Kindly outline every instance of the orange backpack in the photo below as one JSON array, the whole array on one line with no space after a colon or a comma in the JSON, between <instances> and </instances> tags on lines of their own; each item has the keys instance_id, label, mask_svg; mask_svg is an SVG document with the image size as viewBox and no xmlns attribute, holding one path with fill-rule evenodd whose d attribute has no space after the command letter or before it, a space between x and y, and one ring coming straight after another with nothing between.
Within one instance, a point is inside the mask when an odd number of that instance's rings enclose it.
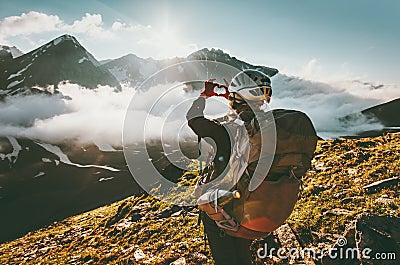
<instances>
[{"instance_id":1,"label":"orange backpack","mask_svg":"<svg viewBox=\"0 0 400 265\"><path fill-rule=\"evenodd\" d=\"M301 182L301 178L311 166L311 161L316 147L317 137L313 124L307 115L299 111L279 109L271 111L275 124L276 136L268 131L268 135L260 135L266 130L260 130L258 123L254 122L246 128L249 133L249 153L250 161L242 175L238 177L239 181L231 190L239 190L241 197L233 200L228 204L222 207L208 203L199 203L199 208L207 213L211 218L215 220L218 226L232 236L251 239L263 238L283 224L290 215L298 198ZM261 137L265 141L276 141L275 153L266 155L274 156L268 172L265 172L258 184L251 184L254 172L258 163L264 163L260 156ZM204 179L200 178L198 185L204 185ZM208 176L208 181L213 179Z\"/></svg>"}]
</instances>

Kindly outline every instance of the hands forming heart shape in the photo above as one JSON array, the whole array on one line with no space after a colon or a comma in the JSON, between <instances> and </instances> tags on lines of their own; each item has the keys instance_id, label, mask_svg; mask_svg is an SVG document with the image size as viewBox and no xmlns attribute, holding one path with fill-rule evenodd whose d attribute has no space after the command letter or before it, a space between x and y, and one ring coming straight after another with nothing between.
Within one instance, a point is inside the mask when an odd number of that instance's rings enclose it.
<instances>
[{"instance_id":1,"label":"hands forming heart shape","mask_svg":"<svg viewBox=\"0 0 400 265\"><path fill-rule=\"evenodd\" d=\"M213 82L217 79L213 78L210 78L209 80L205 82L204 86L204 90L200 93L200 96L207 98L214 96L221 96L227 99L228 99L229 93L230 93L228 89L229 85L227 80L224 77L223 80L225 84L220 84Z\"/></svg>"}]
</instances>

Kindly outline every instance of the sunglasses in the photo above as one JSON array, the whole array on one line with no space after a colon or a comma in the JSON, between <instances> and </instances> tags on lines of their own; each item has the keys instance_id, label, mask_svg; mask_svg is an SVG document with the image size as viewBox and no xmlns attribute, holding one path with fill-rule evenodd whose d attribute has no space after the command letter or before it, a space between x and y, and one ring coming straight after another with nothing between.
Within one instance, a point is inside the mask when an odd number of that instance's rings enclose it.
<instances>
[{"instance_id":1,"label":"sunglasses","mask_svg":"<svg viewBox=\"0 0 400 265\"><path fill-rule=\"evenodd\" d=\"M255 89L248 92L255 96L259 96L263 95L265 98L273 96L272 95L272 88L269 86L259 86L258 89Z\"/></svg>"}]
</instances>

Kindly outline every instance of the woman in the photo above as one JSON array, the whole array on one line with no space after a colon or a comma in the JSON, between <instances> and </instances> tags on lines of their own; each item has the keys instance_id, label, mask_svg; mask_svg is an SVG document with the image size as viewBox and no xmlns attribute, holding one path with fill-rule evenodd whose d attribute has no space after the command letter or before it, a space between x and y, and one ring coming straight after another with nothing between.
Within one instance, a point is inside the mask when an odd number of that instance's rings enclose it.
<instances>
[{"instance_id":1,"label":"woman","mask_svg":"<svg viewBox=\"0 0 400 265\"><path fill-rule=\"evenodd\" d=\"M213 88L216 84L210 82L206 82L205 89L193 103L187 114L188 123L191 129L201 138L210 138L215 142L216 152L212 162L206 171L212 173L212 177L205 177L200 179L200 186L205 184L223 173L229 162L232 152L232 146L234 145L230 140L229 133L220 121L232 119L241 119L247 126L254 118L254 112L260 109L266 102L269 103L271 98L272 92L270 78L263 73L255 70L246 70L237 75L232 81L229 87L229 93L228 97L230 112L225 116L216 120L210 120L204 117L204 111L206 99L215 94L209 91L209 87ZM250 248L252 240L235 237L227 235L224 230L220 229L214 220L216 220L216 214L211 212L202 213L201 218L204 226L205 234L207 235L213 257L217 265L229 264L230 265L243 265L252 264L252 258Z\"/></svg>"}]
</instances>

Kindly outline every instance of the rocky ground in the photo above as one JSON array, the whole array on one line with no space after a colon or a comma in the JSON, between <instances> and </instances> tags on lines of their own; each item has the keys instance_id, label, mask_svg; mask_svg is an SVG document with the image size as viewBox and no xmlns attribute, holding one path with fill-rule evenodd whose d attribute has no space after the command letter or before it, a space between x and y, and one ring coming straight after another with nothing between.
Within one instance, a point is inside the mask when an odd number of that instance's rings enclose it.
<instances>
[{"instance_id":1,"label":"rocky ground","mask_svg":"<svg viewBox=\"0 0 400 265\"><path fill-rule=\"evenodd\" d=\"M303 188L300 198L292 215L283 226L266 239L255 242L252 247L256 264L362 264L399 264L400 256L400 132L380 137L359 139L340 139L319 141L311 169L304 178ZM0 264L7 264L213 264L209 248L204 242L202 228L197 224L198 210L194 208L167 205L148 196L143 195L131 197L119 202L54 223L47 227L31 233L19 239L0 245ZM333 248L339 249L349 247L362 251L368 248L373 249L369 256L379 253L386 253L386 260L367 259L365 255L359 259L355 257L349 259L331 258L323 250ZM270 248L285 248L281 254L274 252L264 258L256 257L257 250L263 249L266 245ZM306 248L313 250L303 256L283 258L291 248L300 250Z\"/></svg>"}]
</instances>

